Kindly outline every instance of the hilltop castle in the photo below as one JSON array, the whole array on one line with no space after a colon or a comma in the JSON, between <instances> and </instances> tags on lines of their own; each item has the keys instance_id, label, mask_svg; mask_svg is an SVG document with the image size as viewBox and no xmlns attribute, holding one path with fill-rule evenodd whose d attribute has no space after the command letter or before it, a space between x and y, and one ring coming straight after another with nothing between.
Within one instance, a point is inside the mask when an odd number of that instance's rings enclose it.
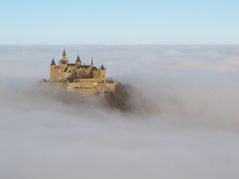
<instances>
[{"instance_id":1,"label":"hilltop castle","mask_svg":"<svg viewBox=\"0 0 239 179\"><path fill-rule=\"evenodd\" d=\"M92 58L91 63L90 65L83 65L79 55L77 57L75 63L68 63L68 59L64 48L61 60L59 61L59 65L56 65L54 58L52 59L50 67L50 82L54 83L61 84L66 87L68 91L77 91L81 93L88 93L92 94L109 92L115 90L116 82L111 80L107 80L106 77L106 68L102 65L98 68L94 66Z\"/></svg>"}]
</instances>

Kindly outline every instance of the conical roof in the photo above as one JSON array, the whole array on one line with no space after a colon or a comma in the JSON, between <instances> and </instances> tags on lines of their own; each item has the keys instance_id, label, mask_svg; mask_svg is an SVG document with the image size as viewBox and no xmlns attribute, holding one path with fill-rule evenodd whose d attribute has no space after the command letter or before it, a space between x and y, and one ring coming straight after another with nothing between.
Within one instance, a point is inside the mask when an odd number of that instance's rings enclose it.
<instances>
[{"instance_id":1,"label":"conical roof","mask_svg":"<svg viewBox=\"0 0 239 179\"><path fill-rule=\"evenodd\" d=\"M51 65L56 65L55 62L54 57L51 62Z\"/></svg>"},{"instance_id":2,"label":"conical roof","mask_svg":"<svg viewBox=\"0 0 239 179\"><path fill-rule=\"evenodd\" d=\"M64 48L63 52L63 56L66 56L66 52Z\"/></svg>"},{"instance_id":3,"label":"conical roof","mask_svg":"<svg viewBox=\"0 0 239 179\"><path fill-rule=\"evenodd\" d=\"M81 60L79 54L78 55L76 61L77 62L81 62Z\"/></svg>"},{"instance_id":4,"label":"conical roof","mask_svg":"<svg viewBox=\"0 0 239 179\"><path fill-rule=\"evenodd\" d=\"M93 67L93 57L91 60L91 64Z\"/></svg>"}]
</instances>

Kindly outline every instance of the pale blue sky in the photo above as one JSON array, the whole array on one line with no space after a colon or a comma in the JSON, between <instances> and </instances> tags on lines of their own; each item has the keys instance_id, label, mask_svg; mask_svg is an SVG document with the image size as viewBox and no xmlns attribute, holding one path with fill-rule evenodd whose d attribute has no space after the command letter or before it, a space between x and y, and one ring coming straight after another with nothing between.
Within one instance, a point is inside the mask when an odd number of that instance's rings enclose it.
<instances>
[{"instance_id":1,"label":"pale blue sky","mask_svg":"<svg viewBox=\"0 0 239 179\"><path fill-rule=\"evenodd\" d=\"M0 44L239 44L239 0L116 0L86 0L84 1L78 0L0 0Z\"/></svg>"}]
</instances>

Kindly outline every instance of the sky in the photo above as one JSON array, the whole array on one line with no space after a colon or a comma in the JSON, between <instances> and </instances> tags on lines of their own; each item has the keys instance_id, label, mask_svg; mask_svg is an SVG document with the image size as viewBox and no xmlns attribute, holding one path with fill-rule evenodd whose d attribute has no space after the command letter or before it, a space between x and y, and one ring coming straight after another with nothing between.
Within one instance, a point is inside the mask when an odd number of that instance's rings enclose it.
<instances>
[{"instance_id":1,"label":"sky","mask_svg":"<svg viewBox=\"0 0 239 179\"><path fill-rule=\"evenodd\" d=\"M239 26L238 21L239 13L238 9L239 5L239 1L235 0L151 0L122 0L118 1L108 0L50 0L4 0L0 0L0 20L1 24L0 33L0 44L97 44L238 44L239 40Z\"/></svg>"}]
</instances>

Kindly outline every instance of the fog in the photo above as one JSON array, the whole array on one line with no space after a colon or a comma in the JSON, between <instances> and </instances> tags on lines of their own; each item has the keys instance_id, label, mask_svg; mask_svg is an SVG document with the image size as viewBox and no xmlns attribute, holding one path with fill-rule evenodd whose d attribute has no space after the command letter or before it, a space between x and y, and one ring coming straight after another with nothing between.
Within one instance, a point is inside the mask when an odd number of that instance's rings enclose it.
<instances>
[{"instance_id":1,"label":"fog","mask_svg":"<svg viewBox=\"0 0 239 179\"><path fill-rule=\"evenodd\" d=\"M143 179L149 178L178 179L229 179L237 179L239 175L238 167L239 157L239 107L239 46L194 46L187 45L177 46L170 45L166 46L0 46L0 155L0 178L9 179L63 179L67 178L76 179L80 178L89 179L95 178L104 179L110 178ZM57 62L60 58L63 48L65 48L70 61L74 62L79 52L83 63L89 63L93 56L96 67L105 64L108 76L131 86L129 102L132 108L129 112L124 112L110 108L104 100L98 96L81 97L75 94L68 93L61 89L40 83L41 78L49 78L49 65L53 56Z\"/></svg>"}]
</instances>

